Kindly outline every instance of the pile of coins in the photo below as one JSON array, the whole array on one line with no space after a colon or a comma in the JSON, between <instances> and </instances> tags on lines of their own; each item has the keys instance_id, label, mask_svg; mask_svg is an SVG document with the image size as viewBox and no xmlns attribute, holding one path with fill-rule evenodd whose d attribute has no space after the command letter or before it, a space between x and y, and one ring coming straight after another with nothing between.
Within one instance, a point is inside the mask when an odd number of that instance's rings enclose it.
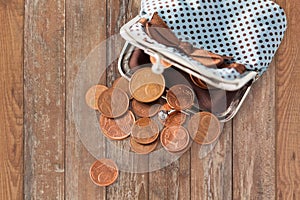
<instances>
[{"instance_id":1,"label":"pile of coins","mask_svg":"<svg viewBox=\"0 0 300 200\"><path fill-rule=\"evenodd\" d=\"M208 112L198 112L194 114L189 114L185 111L193 106L195 101L195 95L193 89L186 85L182 84L175 85L167 89L165 86L165 79L163 75L154 74L149 66L138 70L134 73L129 82L126 78L122 77L115 80L111 88L101 85L96 85L90 88L86 94L86 102L88 106L100 112L99 123L101 129L104 136L112 140L123 140L130 137L130 146L132 151L138 154L148 154L158 148L159 144L170 153L180 153L186 151L193 141L199 144L211 144L217 139L220 134L220 122L214 115ZM112 160L108 162L105 158L104 161L96 161L91 168L90 172L91 178L97 185L103 186L114 182L116 173L113 171L118 169ZM101 177L100 170L110 171L110 178L106 177ZM109 167L105 170L104 163L109 163ZM102 178L109 181L100 182ZM161 98L164 93L165 98Z\"/></svg>"}]
</instances>

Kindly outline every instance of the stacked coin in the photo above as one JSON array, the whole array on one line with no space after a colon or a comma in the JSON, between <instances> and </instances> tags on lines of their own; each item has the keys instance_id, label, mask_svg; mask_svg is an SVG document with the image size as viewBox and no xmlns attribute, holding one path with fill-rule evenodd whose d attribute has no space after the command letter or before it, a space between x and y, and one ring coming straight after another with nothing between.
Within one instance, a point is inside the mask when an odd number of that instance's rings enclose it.
<instances>
[{"instance_id":1,"label":"stacked coin","mask_svg":"<svg viewBox=\"0 0 300 200\"><path fill-rule=\"evenodd\" d=\"M183 84L175 85L167 90L165 87L165 79L163 75L154 74L149 67L138 69L134 74L129 81L123 77L116 79L111 88L101 85L97 85L90 88L86 94L86 102L89 107L96 109L100 112L99 123L101 129L104 136L112 140L124 140L130 136L129 143L132 151L138 154L148 154L162 146L168 153L182 153L187 150L192 140L201 145L206 144L210 144L216 140L220 134L220 122L214 115L208 112L199 112L193 115L186 111L194 105L195 95L193 89L188 86ZM116 174L110 170L111 175L109 179L106 177L100 179L100 175L109 171L104 168L103 162L97 161L91 168L91 178L95 184L103 186L113 183L113 181L99 182L101 180L114 180ZM160 97L165 93L165 98Z\"/></svg>"},{"instance_id":2,"label":"stacked coin","mask_svg":"<svg viewBox=\"0 0 300 200\"><path fill-rule=\"evenodd\" d=\"M147 154L153 151L157 148L159 141L160 126L155 118L161 107L160 101L158 100L164 92L165 88L165 80L162 75L154 74L150 68L142 68L134 73L129 83L129 89L133 97L131 104L132 110L138 119L133 126L131 136L130 145L133 152L140 154Z\"/></svg>"}]
</instances>

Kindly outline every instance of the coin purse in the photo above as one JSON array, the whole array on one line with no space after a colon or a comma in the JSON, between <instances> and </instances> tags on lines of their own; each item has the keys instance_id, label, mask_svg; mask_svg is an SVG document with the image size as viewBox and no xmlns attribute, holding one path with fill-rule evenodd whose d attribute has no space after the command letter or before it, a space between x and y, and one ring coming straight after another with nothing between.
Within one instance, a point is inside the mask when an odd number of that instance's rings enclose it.
<instances>
[{"instance_id":1,"label":"coin purse","mask_svg":"<svg viewBox=\"0 0 300 200\"><path fill-rule=\"evenodd\" d=\"M260 78L268 68L283 38L286 27L286 17L282 8L273 2L268 0L262 1L253 0L239 1L214 0L210 1L198 0L142 0L140 14L121 27L120 34L126 41L118 62L118 69L121 75L129 79L136 69L147 66L151 66L154 73L163 73L166 78L166 88L176 84L186 83L194 89L198 101L195 103L194 110L202 110L212 112L222 121L228 121L236 114L255 81ZM215 55L219 55L227 65L234 63L241 64L244 68L242 74L238 68L218 67L218 62L214 62ZM208 90L202 88L192 80L193 78L202 81L208 86ZM163 21L163 26L154 26L152 20ZM177 39L176 45L169 41L174 35ZM149 31L149 22L153 24L154 32ZM162 62L169 63L172 67L166 68ZM217 64L214 66L208 66L206 61ZM150 56L155 59L155 64L151 64Z\"/></svg>"}]
</instances>

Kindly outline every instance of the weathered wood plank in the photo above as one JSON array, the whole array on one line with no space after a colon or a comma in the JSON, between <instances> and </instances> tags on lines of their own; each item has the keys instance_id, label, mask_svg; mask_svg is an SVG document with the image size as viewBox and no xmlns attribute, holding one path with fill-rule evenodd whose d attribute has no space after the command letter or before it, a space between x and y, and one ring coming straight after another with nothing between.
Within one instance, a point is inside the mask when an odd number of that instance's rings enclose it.
<instances>
[{"instance_id":1,"label":"weathered wood plank","mask_svg":"<svg viewBox=\"0 0 300 200\"><path fill-rule=\"evenodd\" d=\"M23 124L23 52L24 4L24 0L16 0L12 1L0 1L0 22L1 20L0 39L0 92L1 97L0 100L0 160L0 199L22 199L23 189Z\"/></svg>"},{"instance_id":2,"label":"weathered wood plank","mask_svg":"<svg viewBox=\"0 0 300 200\"><path fill-rule=\"evenodd\" d=\"M33 0L25 2L24 63L24 102L25 120L24 124L25 138L25 183L24 185L25 199L64 199L64 173L65 121L65 17L65 4L64 0L55 0L50 2L45 0Z\"/></svg>"},{"instance_id":3,"label":"weathered wood plank","mask_svg":"<svg viewBox=\"0 0 300 200\"><path fill-rule=\"evenodd\" d=\"M66 189L66 199L105 199L106 195L105 188L99 187L92 183L89 177L89 169L95 159L84 145L79 134L83 134L81 129L77 130L75 125L74 118L73 107L85 107L96 118L95 113L83 102L79 105L73 101L74 96L74 90L82 90L82 97L89 87L98 83L105 84L105 72L103 75L104 77L100 80L99 68L105 68L106 54L96 49L96 55L90 52L106 39L106 1L99 1L95 0L87 1L81 0L77 1L67 0L66 4L66 78L67 82L66 87L67 96L66 107L67 112L66 121ZM88 88L74 88L75 82L79 72L79 67L88 67L87 73L84 74L79 81L83 82L87 82ZM105 141L101 141L96 138L97 142L89 145L97 145L94 148L98 145L103 146L105 150ZM81 121L88 123L93 123L85 120L84 115L79 116ZM101 153L99 148L99 157L105 157L105 151ZM90 134L88 129L86 129L86 134Z\"/></svg>"},{"instance_id":4,"label":"weathered wood plank","mask_svg":"<svg viewBox=\"0 0 300 200\"><path fill-rule=\"evenodd\" d=\"M115 149L109 149L111 150L106 149L107 156L110 157L113 155L119 155L119 159L115 160L121 170L119 172L119 176L116 182L112 185L107 187L107 199L119 200L120 199L135 199L148 200L149 191L148 190L148 173L136 173L139 169L140 165L144 169L146 169L148 162L148 158L131 157L131 159L127 160L128 156L120 155L121 153L120 148L124 151L130 151L129 144L129 140L119 142L111 141L115 144L110 144L116 146ZM127 171L122 170L126 164Z\"/></svg>"},{"instance_id":5,"label":"weathered wood plank","mask_svg":"<svg viewBox=\"0 0 300 200\"><path fill-rule=\"evenodd\" d=\"M149 199L153 200L157 200L162 199L160 200L174 199L178 199L178 175L179 161L175 161L170 165L154 172L149 173ZM171 178L173 177L169 175L174 174L174 178Z\"/></svg>"},{"instance_id":6,"label":"weathered wood plank","mask_svg":"<svg viewBox=\"0 0 300 200\"><path fill-rule=\"evenodd\" d=\"M200 149L203 152L201 145L194 143L191 150L191 200L206 199L232 199L232 122L227 122L224 127L221 135L215 146L211 152L208 152L207 156L201 159Z\"/></svg>"},{"instance_id":7,"label":"weathered wood plank","mask_svg":"<svg viewBox=\"0 0 300 200\"><path fill-rule=\"evenodd\" d=\"M153 172L149 173L149 199L154 200L182 199L190 199L190 174L191 176L190 169L190 150L187 150L180 158L180 159L175 161L167 167L163 167L165 164L161 163L163 168ZM156 162L166 162L162 160Z\"/></svg>"},{"instance_id":8,"label":"weathered wood plank","mask_svg":"<svg viewBox=\"0 0 300 200\"><path fill-rule=\"evenodd\" d=\"M178 176L179 182L178 195L178 199L181 200L187 200L191 199L191 150L189 150L179 158L179 167Z\"/></svg>"},{"instance_id":9,"label":"weathered wood plank","mask_svg":"<svg viewBox=\"0 0 300 200\"><path fill-rule=\"evenodd\" d=\"M233 193L233 199L275 199L275 115L275 64L271 64L268 72L261 77L254 86L248 97L244 103L241 109L233 121Z\"/></svg>"},{"instance_id":10,"label":"weathered wood plank","mask_svg":"<svg viewBox=\"0 0 300 200\"><path fill-rule=\"evenodd\" d=\"M276 130L277 142L276 156L277 166L276 171L277 189L276 187L277 195L277 199L300 199L300 139L299 135L300 131L300 108L299 104L300 94L300 58L299 54L300 48L300 43L298 37L300 29L299 21L300 19L298 12L300 8L300 1L294 1L278 0L277 2L284 8L287 15L288 27L284 40L277 54L276 61L276 122L277 126Z\"/></svg>"},{"instance_id":11,"label":"weathered wood plank","mask_svg":"<svg viewBox=\"0 0 300 200\"><path fill-rule=\"evenodd\" d=\"M116 53L118 55L123 47L124 41L120 43L118 37L121 26L134 16L138 14L139 6L141 1L135 0L128 0L124 1L116 0L107 0L107 25L108 29L107 36L108 40L107 47L107 84L109 87L119 74L117 70L117 59ZM108 187L107 188L107 199L148 199L148 173L135 173L135 170L138 164L147 165L147 159L143 159L143 163L137 161L135 166L129 166L129 172L120 171L118 179L116 183ZM125 151L129 151L129 141L123 141L121 142L115 142L116 149L107 149L106 153L109 158L111 154L112 155L117 153L113 151L119 148ZM120 165L127 165L127 161L122 158L121 161L116 161ZM114 39L108 39L111 37L117 37ZM133 159L138 160L138 157ZM108 143L111 141L107 141Z\"/></svg>"}]
</instances>

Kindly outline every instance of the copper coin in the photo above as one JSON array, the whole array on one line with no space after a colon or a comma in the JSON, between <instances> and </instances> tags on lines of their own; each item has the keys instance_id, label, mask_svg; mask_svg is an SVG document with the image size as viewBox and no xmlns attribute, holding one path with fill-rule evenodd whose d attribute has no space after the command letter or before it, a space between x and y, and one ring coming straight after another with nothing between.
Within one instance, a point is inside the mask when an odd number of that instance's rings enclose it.
<instances>
[{"instance_id":1,"label":"copper coin","mask_svg":"<svg viewBox=\"0 0 300 200\"><path fill-rule=\"evenodd\" d=\"M198 78L191 75L190 76L190 77L193 83L197 86L203 89L206 89L207 91L208 87L207 84L205 82Z\"/></svg>"},{"instance_id":2,"label":"copper coin","mask_svg":"<svg viewBox=\"0 0 300 200\"><path fill-rule=\"evenodd\" d=\"M130 92L135 99L141 102L147 103L152 102L158 99L163 94L165 86L165 80L162 74L154 74L151 69L152 68L146 67L148 68L143 68L138 70L133 74L129 83Z\"/></svg>"},{"instance_id":3,"label":"copper coin","mask_svg":"<svg viewBox=\"0 0 300 200\"><path fill-rule=\"evenodd\" d=\"M158 138L159 132L159 127L157 123L153 120L149 118L139 118L134 124L132 130L132 136L135 141L141 144L149 144L153 142Z\"/></svg>"},{"instance_id":4,"label":"copper coin","mask_svg":"<svg viewBox=\"0 0 300 200\"><path fill-rule=\"evenodd\" d=\"M145 144L141 144L137 142L136 142L134 138L131 138L130 140L131 150L138 154L148 154L155 150L159 142L158 138L156 141L155 141L149 144L143 145Z\"/></svg>"},{"instance_id":5,"label":"copper coin","mask_svg":"<svg viewBox=\"0 0 300 200\"><path fill-rule=\"evenodd\" d=\"M95 85L90 88L89 89L87 92L85 97L86 103L90 108L97 110L98 108L98 100L100 96L104 91L108 89L106 86L102 85Z\"/></svg>"},{"instance_id":6,"label":"copper coin","mask_svg":"<svg viewBox=\"0 0 300 200\"><path fill-rule=\"evenodd\" d=\"M160 110L168 112L172 110L172 109L168 103L166 103L162 106L161 106Z\"/></svg>"},{"instance_id":7,"label":"copper coin","mask_svg":"<svg viewBox=\"0 0 300 200\"><path fill-rule=\"evenodd\" d=\"M112 87L121 89L122 90L127 94L129 98L131 98L131 94L129 88L129 82L126 78L122 77L120 77L116 79L113 83Z\"/></svg>"},{"instance_id":8,"label":"copper coin","mask_svg":"<svg viewBox=\"0 0 300 200\"><path fill-rule=\"evenodd\" d=\"M169 67L173 65L169 63L162 59L161 58L161 63L164 67L168 68ZM156 59L152 56L150 56L150 60L152 64L155 64L156 63Z\"/></svg>"},{"instance_id":9,"label":"copper coin","mask_svg":"<svg viewBox=\"0 0 300 200\"><path fill-rule=\"evenodd\" d=\"M167 102L170 106L172 108L176 110L183 110L189 108L193 105L194 101L195 95L192 89L192 88L182 84L178 84L180 85L176 85L170 88L166 96Z\"/></svg>"},{"instance_id":10,"label":"copper coin","mask_svg":"<svg viewBox=\"0 0 300 200\"><path fill-rule=\"evenodd\" d=\"M189 135L187 131L184 127L180 126L170 126L172 127L168 127L164 128L162 132L160 137L161 143L166 150L170 152L178 152L183 150L188 146L189 142Z\"/></svg>"},{"instance_id":11,"label":"copper coin","mask_svg":"<svg viewBox=\"0 0 300 200\"><path fill-rule=\"evenodd\" d=\"M114 119L103 116L101 113L99 121L101 129L102 130L104 135L110 139L115 140L121 140L126 138L130 135L132 127L135 121L135 119L133 114L131 111L127 111L124 115L118 118L114 118Z\"/></svg>"},{"instance_id":12,"label":"copper coin","mask_svg":"<svg viewBox=\"0 0 300 200\"><path fill-rule=\"evenodd\" d=\"M168 127L173 126L179 126L183 124L186 120L186 114L183 113L179 111L175 111L171 113L170 113L167 117L165 121L163 121L161 122L165 125L164 126Z\"/></svg>"},{"instance_id":13,"label":"copper coin","mask_svg":"<svg viewBox=\"0 0 300 200\"><path fill-rule=\"evenodd\" d=\"M118 176L118 168L116 164L112 160L108 159L102 159L94 162L90 169L89 174L90 172L90 177L95 184L99 186L107 186L113 184L116 180Z\"/></svg>"},{"instance_id":14,"label":"copper coin","mask_svg":"<svg viewBox=\"0 0 300 200\"><path fill-rule=\"evenodd\" d=\"M98 100L98 108L101 113L105 116L110 118L114 118L122 116L128 109L129 105L129 99L126 93L125 92L118 88L110 88L106 90L100 95L100 96Z\"/></svg>"},{"instance_id":15,"label":"copper coin","mask_svg":"<svg viewBox=\"0 0 300 200\"><path fill-rule=\"evenodd\" d=\"M196 143L201 144L210 144L214 142L219 136L221 132L219 119L214 115L208 112L199 112L192 116L192 117L189 122L188 127L189 132L192 138Z\"/></svg>"},{"instance_id":16,"label":"copper coin","mask_svg":"<svg viewBox=\"0 0 300 200\"><path fill-rule=\"evenodd\" d=\"M152 103L146 103L138 102L137 100L133 99L132 102L132 109L135 114L140 117L151 117L157 114L160 109L161 105L156 102Z\"/></svg>"}]
</instances>

